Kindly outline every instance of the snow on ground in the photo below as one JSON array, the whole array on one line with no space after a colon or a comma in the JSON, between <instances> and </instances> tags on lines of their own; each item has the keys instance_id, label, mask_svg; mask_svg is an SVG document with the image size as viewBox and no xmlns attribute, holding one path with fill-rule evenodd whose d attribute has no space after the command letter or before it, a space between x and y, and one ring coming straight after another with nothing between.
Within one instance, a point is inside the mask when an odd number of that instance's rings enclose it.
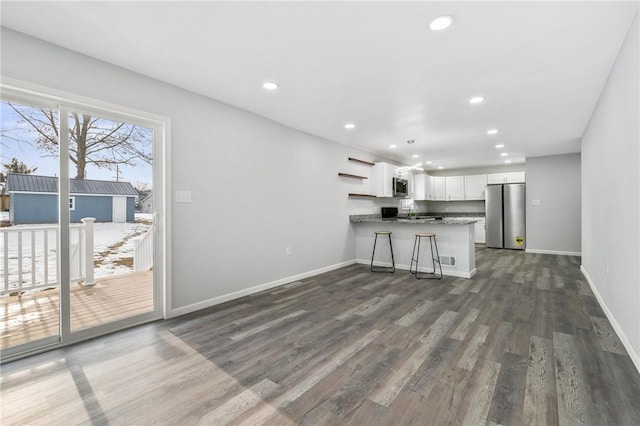
<instances>
[{"instance_id":1,"label":"snow on ground","mask_svg":"<svg viewBox=\"0 0 640 426\"><path fill-rule=\"evenodd\" d=\"M43 225L22 225L0 228L0 232L9 231L7 251L4 246L4 235L0 240L0 251L3 257L7 255L8 267L5 272L4 259L0 264L0 288L4 286L4 278L8 273L9 281L9 288L17 288L19 276L19 246L17 230L22 230L22 280L24 286L30 286L32 279L32 257L35 261L35 274L37 284L44 283L45 269L45 258L47 262L47 269L48 282L54 283L56 279L56 225L45 224ZM134 239L142 237L151 226L152 214L136 214L136 223L94 223L94 274L96 278L124 274L133 272ZM79 225L71 224L70 242L72 254L77 248L79 239ZM78 267L74 267L72 262L72 278L78 277ZM32 245L31 229L39 229L33 235L33 252Z\"/></svg>"}]
</instances>

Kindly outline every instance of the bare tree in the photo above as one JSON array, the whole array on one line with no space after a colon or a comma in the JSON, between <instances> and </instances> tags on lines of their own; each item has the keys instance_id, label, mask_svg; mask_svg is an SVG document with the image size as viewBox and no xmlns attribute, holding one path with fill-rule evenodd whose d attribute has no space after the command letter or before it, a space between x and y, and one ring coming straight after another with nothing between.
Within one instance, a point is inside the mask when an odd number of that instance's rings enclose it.
<instances>
[{"instance_id":1,"label":"bare tree","mask_svg":"<svg viewBox=\"0 0 640 426\"><path fill-rule=\"evenodd\" d=\"M70 159L76 168L76 179L84 179L86 175L86 168L89 163L99 168L114 170L123 165L130 166L136 166L140 162L151 164L152 160L151 148L152 144L152 130L147 128L100 118L85 114L71 113L69 119L69 141ZM7 103L20 116L20 124L27 124L31 132L35 133L34 143L50 156L59 156L59 140L57 111L17 104Z\"/></svg>"}]
</instances>

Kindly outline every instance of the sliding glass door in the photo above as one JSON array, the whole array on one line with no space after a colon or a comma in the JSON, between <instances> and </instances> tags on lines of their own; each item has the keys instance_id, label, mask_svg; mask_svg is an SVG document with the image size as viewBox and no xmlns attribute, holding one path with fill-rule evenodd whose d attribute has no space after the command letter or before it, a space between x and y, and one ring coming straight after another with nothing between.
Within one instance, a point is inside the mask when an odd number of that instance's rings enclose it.
<instances>
[{"instance_id":1,"label":"sliding glass door","mask_svg":"<svg viewBox=\"0 0 640 426\"><path fill-rule=\"evenodd\" d=\"M68 103L26 102L32 97L2 95L2 124L3 204L1 237L3 260L1 265L0 304L3 313L0 346L4 359L52 345L68 343L161 317L162 282L156 271L164 270L159 248L162 212L158 205L163 196L154 193L157 188L153 166L161 140L162 125L109 110Z\"/></svg>"},{"instance_id":2,"label":"sliding glass door","mask_svg":"<svg viewBox=\"0 0 640 426\"><path fill-rule=\"evenodd\" d=\"M0 350L4 353L20 348L26 350L57 343L61 341L60 302L60 281L57 256L60 240L60 221L58 215L59 197L56 178L59 174L59 145L57 141L58 105L19 99L15 100L2 100L0 113L2 118L0 126L0 160L2 164L0 183L0 251L2 258L0 269L0 303L2 315L0 329ZM48 143L43 136L49 131L54 137L54 143Z\"/></svg>"},{"instance_id":3,"label":"sliding glass door","mask_svg":"<svg viewBox=\"0 0 640 426\"><path fill-rule=\"evenodd\" d=\"M68 113L69 137L69 173L70 215L69 250L71 291L70 296L71 332L93 328L154 312L153 271L153 210L143 210L141 201L148 203L153 194L153 128L124 121L121 117L107 117L104 113L73 109Z\"/></svg>"}]
</instances>

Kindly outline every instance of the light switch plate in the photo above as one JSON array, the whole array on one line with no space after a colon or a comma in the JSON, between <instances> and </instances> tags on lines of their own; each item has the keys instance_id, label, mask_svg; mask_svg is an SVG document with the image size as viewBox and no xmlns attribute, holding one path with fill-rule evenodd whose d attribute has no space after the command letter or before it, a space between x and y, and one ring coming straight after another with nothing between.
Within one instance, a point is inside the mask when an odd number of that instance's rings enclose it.
<instances>
[{"instance_id":1,"label":"light switch plate","mask_svg":"<svg viewBox=\"0 0 640 426\"><path fill-rule=\"evenodd\" d=\"M175 193L175 202L178 203L190 203L192 202L191 195L191 191L185 190L177 190Z\"/></svg>"},{"instance_id":2,"label":"light switch plate","mask_svg":"<svg viewBox=\"0 0 640 426\"><path fill-rule=\"evenodd\" d=\"M536 205L537 206L541 205L541 200L532 200L531 203L532 205Z\"/></svg>"}]
</instances>

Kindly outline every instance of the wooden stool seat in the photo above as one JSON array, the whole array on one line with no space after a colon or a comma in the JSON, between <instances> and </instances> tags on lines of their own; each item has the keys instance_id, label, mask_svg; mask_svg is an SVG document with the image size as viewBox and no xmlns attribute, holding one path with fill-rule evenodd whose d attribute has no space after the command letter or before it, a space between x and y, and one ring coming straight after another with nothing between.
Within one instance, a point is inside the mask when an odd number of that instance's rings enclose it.
<instances>
[{"instance_id":1,"label":"wooden stool seat","mask_svg":"<svg viewBox=\"0 0 640 426\"><path fill-rule=\"evenodd\" d=\"M375 234L379 234L384 235L392 234L392 232L390 231L375 231Z\"/></svg>"},{"instance_id":2,"label":"wooden stool seat","mask_svg":"<svg viewBox=\"0 0 640 426\"><path fill-rule=\"evenodd\" d=\"M437 235L434 233L417 233L416 236L421 237L434 237Z\"/></svg>"}]
</instances>

